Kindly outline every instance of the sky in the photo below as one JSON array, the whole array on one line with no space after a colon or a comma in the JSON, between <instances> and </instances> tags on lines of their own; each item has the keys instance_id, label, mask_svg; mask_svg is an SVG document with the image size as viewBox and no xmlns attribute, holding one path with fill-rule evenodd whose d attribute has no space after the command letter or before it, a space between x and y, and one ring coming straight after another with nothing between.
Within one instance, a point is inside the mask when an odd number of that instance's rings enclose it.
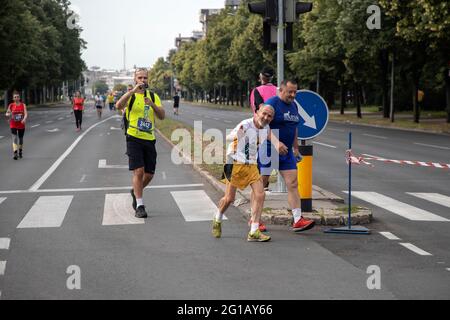
<instances>
[{"instance_id":1,"label":"sky","mask_svg":"<svg viewBox=\"0 0 450 320\"><path fill-rule=\"evenodd\" d=\"M78 13L79 17L78 25L83 29L81 37L88 42L87 47L82 56L88 67L97 66L103 69L109 69L118 70L123 68L123 48L124 38L126 39L127 53L127 69L131 68L135 65L141 67L151 67L159 57L167 57L169 50L175 47L175 38L179 36L191 36L193 30L201 30L200 9L215 9L224 7L225 0L71 0L73 10Z\"/></svg>"}]
</instances>

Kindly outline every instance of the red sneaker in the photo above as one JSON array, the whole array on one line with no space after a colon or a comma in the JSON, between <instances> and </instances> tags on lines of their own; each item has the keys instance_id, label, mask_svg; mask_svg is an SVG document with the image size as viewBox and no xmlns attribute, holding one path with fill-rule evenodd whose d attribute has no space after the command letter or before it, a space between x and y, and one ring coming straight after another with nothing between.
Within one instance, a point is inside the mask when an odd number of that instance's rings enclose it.
<instances>
[{"instance_id":1,"label":"red sneaker","mask_svg":"<svg viewBox=\"0 0 450 320\"><path fill-rule=\"evenodd\" d=\"M315 221L313 220L308 220L302 217L298 222L293 224L292 228L294 232L300 232L312 229L314 227L315 223Z\"/></svg>"},{"instance_id":2,"label":"red sneaker","mask_svg":"<svg viewBox=\"0 0 450 320\"><path fill-rule=\"evenodd\" d=\"M266 226L261 222L259 224L259 230L262 232L266 232L267 230ZM248 223L249 227L250 227L252 222L250 219Z\"/></svg>"}]
</instances>

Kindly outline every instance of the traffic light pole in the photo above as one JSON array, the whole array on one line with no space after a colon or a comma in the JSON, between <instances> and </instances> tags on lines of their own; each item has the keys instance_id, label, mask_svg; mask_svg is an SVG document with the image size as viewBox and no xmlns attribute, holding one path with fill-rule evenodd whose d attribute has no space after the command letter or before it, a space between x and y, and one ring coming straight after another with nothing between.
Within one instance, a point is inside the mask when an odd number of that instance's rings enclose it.
<instances>
[{"instance_id":1,"label":"traffic light pole","mask_svg":"<svg viewBox=\"0 0 450 320\"><path fill-rule=\"evenodd\" d=\"M280 0L278 2L278 11L279 15L278 20L277 46L277 60L278 68L277 72L278 84L278 90L280 90L282 81L284 80L284 15L284 1ZM278 171L277 183L277 187L274 193L286 193L287 191L286 185L284 180Z\"/></svg>"}]
</instances>

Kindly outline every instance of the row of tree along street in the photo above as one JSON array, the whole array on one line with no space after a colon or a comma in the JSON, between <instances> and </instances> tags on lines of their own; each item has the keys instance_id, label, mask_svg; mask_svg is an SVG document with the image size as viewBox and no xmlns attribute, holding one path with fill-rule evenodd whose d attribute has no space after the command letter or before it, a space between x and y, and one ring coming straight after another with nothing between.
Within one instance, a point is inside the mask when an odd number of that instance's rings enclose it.
<instances>
[{"instance_id":1,"label":"row of tree along street","mask_svg":"<svg viewBox=\"0 0 450 320\"><path fill-rule=\"evenodd\" d=\"M389 118L391 102L395 111L413 110L416 123L420 120L420 106L418 102L418 90L424 91L425 97L422 108L426 110L446 110L450 123L450 57L450 2L435 0L314 0L312 12L302 15L294 26L294 48L286 53L286 78L296 78L303 88L320 91L331 107L341 108L342 114L349 103L357 107L357 114L361 118L361 105L377 105L382 108L384 117ZM225 9L211 19L205 39L183 45L179 51L172 50L166 59L160 58L151 70L152 87L161 93L170 92L171 79L177 78L183 89L183 96L189 100L208 100L216 103L222 101L228 104L246 105L251 88L257 84L259 72L265 64L276 68L276 50L263 50L263 24L260 16L249 13L247 6L249 2L259 2L246 0L237 10ZM380 10L380 28L371 30L366 22L373 18L368 8L375 4Z\"/></svg>"},{"instance_id":2,"label":"row of tree along street","mask_svg":"<svg viewBox=\"0 0 450 320\"><path fill-rule=\"evenodd\" d=\"M81 30L74 23L72 13L69 9L70 2L66 0L2 0L0 12L0 95L4 96L5 90L8 94L6 99L11 98L11 91L16 90L22 93L26 103L43 103L57 100L62 93L61 88L69 85L68 92L72 92L74 88L82 86L82 71L86 68L81 56L81 50L87 45L80 37Z\"/></svg>"}]
</instances>

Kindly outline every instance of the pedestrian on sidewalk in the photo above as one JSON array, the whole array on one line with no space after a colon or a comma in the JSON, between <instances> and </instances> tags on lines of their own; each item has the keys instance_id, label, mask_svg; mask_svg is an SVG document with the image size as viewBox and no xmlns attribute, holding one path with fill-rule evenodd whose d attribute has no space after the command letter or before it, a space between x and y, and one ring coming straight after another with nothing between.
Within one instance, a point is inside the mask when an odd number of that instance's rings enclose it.
<instances>
[{"instance_id":1,"label":"pedestrian on sidewalk","mask_svg":"<svg viewBox=\"0 0 450 320\"><path fill-rule=\"evenodd\" d=\"M75 95L73 99L73 103L72 106L75 117L76 122L77 132L81 131L82 129L81 124L82 126L82 117L84 109L84 104L85 100L81 95L80 91L76 91Z\"/></svg>"},{"instance_id":2,"label":"pedestrian on sidewalk","mask_svg":"<svg viewBox=\"0 0 450 320\"><path fill-rule=\"evenodd\" d=\"M25 129L25 125L28 117L27 108L25 104L21 100L20 94L18 92L14 92L13 95L14 102L9 105L6 112L6 116L7 118L11 117L10 122L10 127L12 136L13 144L13 160L23 159L23 149Z\"/></svg>"},{"instance_id":3,"label":"pedestrian on sidewalk","mask_svg":"<svg viewBox=\"0 0 450 320\"><path fill-rule=\"evenodd\" d=\"M261 105L266 102L270 98L276 96L277 92L277 87L271 83L273 79L274 73L273 69L269 67L265 67L259 74L259 80L262 84L251 91L250 98L250 105L254 113L256 113Z\"/></svg>"},{"instance_id":4,"label":"pedestrian on sidewalk","mask_svg":"<svg viewBox=\"0 0 450 320\"><path fill-rule=\"evenodd\" d=\"M224 177L226 181L226 189L224 197L219 201L218 210L213 219L212 233L214 237L220 238L222 233L222 224L223 216L230 205L234 202L237 189L243 190L251 185L253 195L251 203L252 211L250 230L247 239L250 242L266 242L271 240L271 237L260 231L259 225L265 198L265 194L261 177L257 167L258 141L267 139L275 145L281 154L287 154L287 147L281 144L278 140L271 132L269 125L273 118L274 114L274 109L269 105L263 105L253 117L245 120L235 127L227 137L227 141L232 141L227 150L227 163L224 167Z\"/></svg>"},{"instance_id":5,"label":"pedestrian on sidewalk","mask_svg":"<svg viewBox=\"0 0 450 320\"><path fill-rule=\"evenodd\" d=\"M133 199L132 206L136 213L136 218L147 218L148 215L143 200L143 191L150 183L154 176L156 167L157 153L155 145L156 139L154 131L155 127L155 115L159 120L164 120L165 116L165 112L158 94L148 91L148 69L142 68L135 71L135 87L122 96L116 104L116 109L121 110L126 109L126 116L128 125L126 133L127 147L127 154L129 158L129 170L134 172L132 180L133 188L130 192Z\"/></svg>"},{"instance_id":6,"label":"pedestrian on sidewalk","mask_svg":"<svg viewBox=\"0 0 450 320\"><path fill-rule=\"evenodd\" d=\"M271 174L274 169L278 169L285 182L288 193L288 203L293 212L294 220L292 228L294 232L299 232L308 230L314 227L315 221L302 218L301 203L298 190L297 158L301 157L299 152L298 139L298 125L300 121L299 111L297 105L294 100L298 90L298 85L296 81L292 80L284 80L281 85L279 94L265 102L274 108L275 112L274 118L270 125L271 130L279 133L279 140L289 149L286 155L282 154L271 156L271 147L269 143L266 148L260 148L258 158L259 166L265 186L268 182ZM275 168L276 164L271 165L274 161L274 157L278 157L278 167Z\"/></svg>"}]
</instances>

